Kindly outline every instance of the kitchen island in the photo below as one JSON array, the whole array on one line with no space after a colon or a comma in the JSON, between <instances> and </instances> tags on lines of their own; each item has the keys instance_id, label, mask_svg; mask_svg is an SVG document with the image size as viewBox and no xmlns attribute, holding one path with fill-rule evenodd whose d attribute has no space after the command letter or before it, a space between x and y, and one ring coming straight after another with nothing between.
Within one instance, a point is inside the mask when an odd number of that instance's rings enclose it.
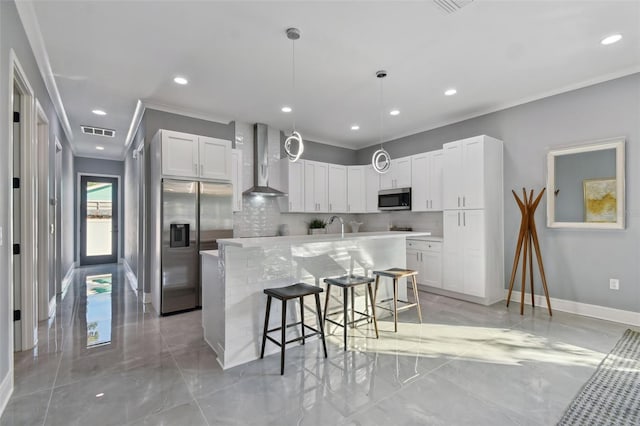
<instances>
[{"instance_id":1,"label":"kitchen island","mask_svg":"<svg viewBox=\"0 0 640 426\"><path fill-rule=\"evenodd\" d=\"M395 267L406 267L406 237L430 236L430 232L363 232L343 235L335 234L250 238L218 239L219 251L202 251L202 319L205 339L216 353L218 361L224 370L259 358L266 303L266 297L262 291L267 288L280 287L299 282L325 286L322 279L346 274L371 275L371 271ZM280 325L280 303L273 303L269 329ZM389 297L392 291L391 283L383 279L378 295L378 300ZM298 321L299 309L289 308L290 322ZM275 345L267 344L265 355L277 352L279 348ZM406 300L406 286L399 286L399 298ZM310 326L314 324L311 315L308 319ZM313 314L314 310L308 309L308 314Z\"/></svg>"}]
</instances>

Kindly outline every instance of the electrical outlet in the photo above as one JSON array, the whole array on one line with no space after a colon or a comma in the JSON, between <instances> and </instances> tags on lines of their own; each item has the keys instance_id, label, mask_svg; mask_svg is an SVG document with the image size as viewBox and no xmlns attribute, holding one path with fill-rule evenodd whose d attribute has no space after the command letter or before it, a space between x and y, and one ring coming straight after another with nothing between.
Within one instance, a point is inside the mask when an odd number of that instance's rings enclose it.
<instances>
[{"instance_id":1,"label":"electrical outlet","mask_svg":"<svg viewBox=\"0 0 640 426\"><path fill-rule=\"evenodd\" d=\"M609 285L611 290L619 290L619 280L617 279L611 278L609 281Z\"/></svg>"}]
</instances>

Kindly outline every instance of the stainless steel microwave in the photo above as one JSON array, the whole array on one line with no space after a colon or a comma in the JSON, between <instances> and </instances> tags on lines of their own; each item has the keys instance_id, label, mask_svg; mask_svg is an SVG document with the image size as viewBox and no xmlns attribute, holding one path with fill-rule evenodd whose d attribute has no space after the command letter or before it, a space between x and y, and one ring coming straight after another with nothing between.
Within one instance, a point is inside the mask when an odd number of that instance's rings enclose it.
<instances>
[{"instance_id":1,"label":"stainless steel microwave","mask_svg":"<svg viewBox=\"0 0 640 426\"><path fill-rule=\"evenodd\" d=\"M378 210L388 211L391 210L411 210L411 188L394 188L396 189L381 190L379 191L378 200Z\"/></svg>"}]
</instances>

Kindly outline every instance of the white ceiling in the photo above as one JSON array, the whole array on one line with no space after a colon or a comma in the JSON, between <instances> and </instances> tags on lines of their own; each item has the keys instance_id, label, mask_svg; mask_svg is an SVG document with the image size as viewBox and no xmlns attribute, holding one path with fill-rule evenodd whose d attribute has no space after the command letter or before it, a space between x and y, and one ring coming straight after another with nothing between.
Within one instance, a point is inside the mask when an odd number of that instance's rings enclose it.
<instances>
[{"instance_id":1,"label":"white ceiling","mask_svg":"<svg viewBox=\"0 0 640 426\"><path fill-rule=\"evenodd\" d=\"M122 159L126 136L138 99L211 116L247 122L263 122L284 130L291 130L292 116L280 112L281 106L291 103L291 44L283 31L292 25L301 29L303 37L296 42L297 83L295 111L296 126L306 139L355 148L372 145L379 140L379 82L374 75L377 70L386 69L390 75L384 80L385 110L397 107L402 113L394 118L385 113L384 140L392 139L581 86L640 71L640 1L477 1L452 14L445 14L430 1L326 2L101 1L37 2L33 3L56 82L72 127L77 154ZM112 128L118 132L115 140L81 135L81 124ZM624 35L622 42L606 47L599 43L604 36L617 32ZM177 86L171 79L178 74L189 78L188 86ZM449 87L456 87L459 94L447 98L442 93ZM96 107L108 112L103 118L90 113ZM97 143L108 147L104 152L95 151ZM359 123L360 131L349 130L352 123Z\"/></svg>"}]
</instances>

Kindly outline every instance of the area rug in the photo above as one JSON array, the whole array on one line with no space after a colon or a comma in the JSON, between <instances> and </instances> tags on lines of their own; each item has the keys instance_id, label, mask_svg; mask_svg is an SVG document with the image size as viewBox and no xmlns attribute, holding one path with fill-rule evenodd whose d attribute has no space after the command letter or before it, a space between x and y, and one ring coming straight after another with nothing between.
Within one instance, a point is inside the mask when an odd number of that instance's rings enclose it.
<instances>
[{"instance_id":1,"label":"area rug","mask_svg":"<svg viewBox=\"0 0 640 426\"><path fill-rule=\"evenodd\" d=\"M640 333L627 329L614 348L603 360L596 371L573 400L557 425L640 425Z\"/></svg>"}]
</instances>

